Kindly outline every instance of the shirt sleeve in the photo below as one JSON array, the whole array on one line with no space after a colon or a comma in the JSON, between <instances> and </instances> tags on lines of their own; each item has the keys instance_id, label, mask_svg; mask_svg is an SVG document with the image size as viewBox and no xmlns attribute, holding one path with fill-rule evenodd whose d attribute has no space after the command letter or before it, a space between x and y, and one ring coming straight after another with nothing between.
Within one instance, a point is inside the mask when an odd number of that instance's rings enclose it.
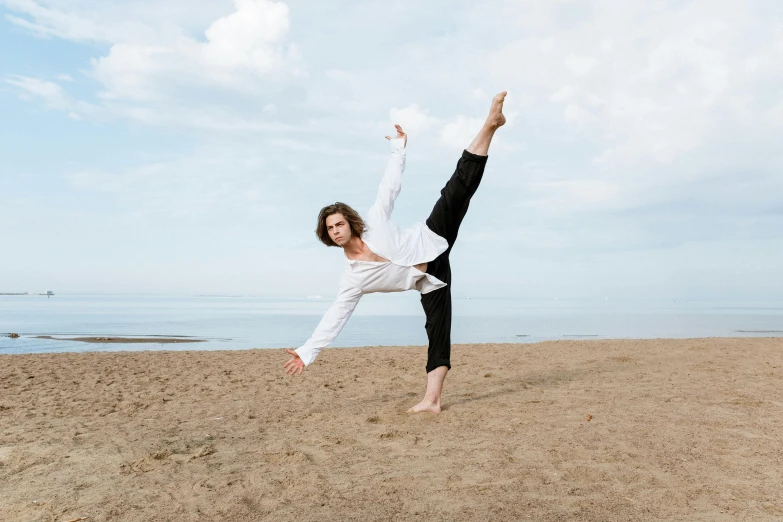
<instances>
[{"instance_id":1,"label":"shirt sleeve","mask_svg":"<svg viewBox=\"0 0 783 522\"><path fill-rule=\"evenodd\" d=\"M311 336L296 352L300 357L306 366L312 363L322 349L330 344L339 334L352 314L358 303L362 294L358 288L341 284L336 299L324 315Z\"/></svg>"},{"instance_id":2,"label":"shirt sleeve","mask_svg":"<svg viewBox=\"0 0 783 522\"><path fill-rule=\"evenodd\" d=\"M406 159L406 150L404 146L404 138L394 139L390 139L390 156L382 179L378 191L377 198L368 213L368 221L378 220L385 221L389 220L394 207L394 203L401 190L402 180Z\"/></svg>"}]
</instances>

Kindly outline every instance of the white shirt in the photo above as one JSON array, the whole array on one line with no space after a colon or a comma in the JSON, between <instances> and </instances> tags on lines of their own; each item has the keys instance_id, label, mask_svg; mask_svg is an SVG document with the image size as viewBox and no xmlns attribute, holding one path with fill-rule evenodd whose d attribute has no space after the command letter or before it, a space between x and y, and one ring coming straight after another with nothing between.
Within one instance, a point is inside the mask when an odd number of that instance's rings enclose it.
<instances>
[{"instance_id":1,"label":"white shirt","mask_svg":"<svg viewBox=\"0 0 783 522\"><path fill-rule=\"evenodd\" d=\"M340 280L337 297L325 314L310 338L296 351L306 366L312 363L320 351L336 338L347 322L363 294L377 292L395 292L411 290L427 293L446 286L442 281L417 269L413 265L432 261L448 249L448 241L431 231L424 223L419 223L402 230L390 220L395 200L400 193L406 153L403 139L391 139L390 144L390 157L379 188L377 198L367 214L366 228L361 238L371 251L390 261L386 262L374 262L346 259L346 265Z\"/></svg>"}]
</instances>

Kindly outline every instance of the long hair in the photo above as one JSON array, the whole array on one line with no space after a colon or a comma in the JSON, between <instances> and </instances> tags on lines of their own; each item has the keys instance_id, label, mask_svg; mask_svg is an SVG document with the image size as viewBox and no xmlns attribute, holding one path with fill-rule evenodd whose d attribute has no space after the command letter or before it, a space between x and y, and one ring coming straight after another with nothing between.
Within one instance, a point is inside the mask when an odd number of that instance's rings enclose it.
<instances>
[{"instance_id":1,"label":"long hair","mask_svg":"<svg viewBox=\"0 0 783 522\"><path fill-rule=\"evenodd\" d=\"M341 202L337 202L321 209L319 213L317 225L315 232L319 240L327 246L339 246L331 238L328 233L326 225L326 218L331 215L341 213L349 224L353 236L361 236L366 227L364 222L357 212L349 206Z\"/></svg>"}]
</instances>

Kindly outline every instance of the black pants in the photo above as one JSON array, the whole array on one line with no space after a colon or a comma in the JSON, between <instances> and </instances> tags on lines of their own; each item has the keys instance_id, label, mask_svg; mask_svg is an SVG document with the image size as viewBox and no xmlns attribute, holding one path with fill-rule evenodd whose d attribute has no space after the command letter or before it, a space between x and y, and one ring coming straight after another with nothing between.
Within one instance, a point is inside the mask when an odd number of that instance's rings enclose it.
<instances>
[{"instance_id":1,"label":"black pants","mask_svg":"<svg viewBox=\"0 0 783 522\"><path fill-rule=\"evenodd\" d=\"M452 308L451 293L451 272L449 256L457 237L460 225L467 212L472 197L480 184L488 157L475 155L464 150L454 173L441 191L441 196L435 204L426 224L432 231L446 239L449 245L448 249L434 260L428 263L427 273L446 283L447 286L421 296L421 301L426 317L425 327L429 341L428 356L426 368L428 373L438 367L446 366L450 369L450 356L451 344L450 339Z\"/></svg>"}]
</instances>

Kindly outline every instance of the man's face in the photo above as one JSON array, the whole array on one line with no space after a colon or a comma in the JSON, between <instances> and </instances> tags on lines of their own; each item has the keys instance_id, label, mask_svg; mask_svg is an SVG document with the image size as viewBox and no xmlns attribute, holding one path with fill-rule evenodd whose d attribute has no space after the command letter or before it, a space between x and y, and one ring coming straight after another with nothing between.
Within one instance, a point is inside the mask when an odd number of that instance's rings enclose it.
<instances>
[{"instance_id":1,"label":"man's face","mask_svg":"<svg viewBox=\"0 0 783 522\"><path fill-rule=\"evenodd\" d=\"M336 213L331 215L326 218L325 222L329 236L338 246L342 247L351 239L352 235L350 226L348 222L341 213Z\"/></svg>"}]
</instances>

